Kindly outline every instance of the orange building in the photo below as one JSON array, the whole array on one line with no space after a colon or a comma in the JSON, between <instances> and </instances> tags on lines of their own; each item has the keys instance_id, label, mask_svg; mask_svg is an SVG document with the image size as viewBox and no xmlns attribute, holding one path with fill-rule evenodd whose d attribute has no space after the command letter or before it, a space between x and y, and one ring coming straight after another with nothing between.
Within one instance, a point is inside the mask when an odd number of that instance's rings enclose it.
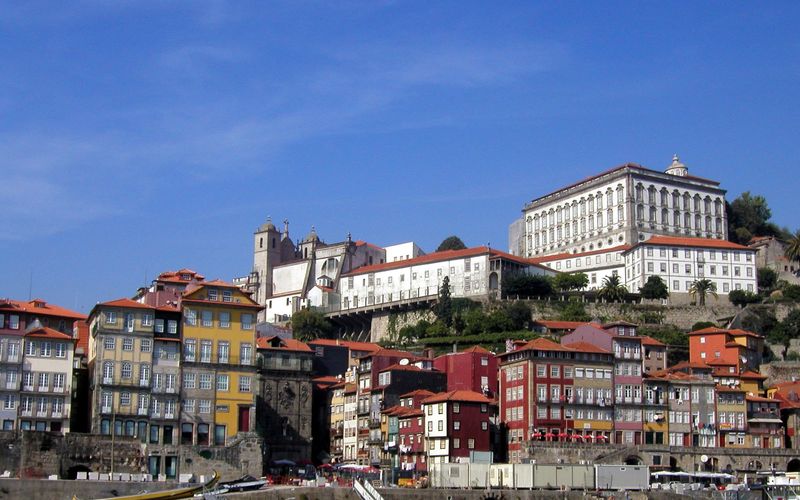
<instances>
[{"instance_id":1,"label":"orange building","mask_svg":"<svg viewBox=\"0 0 800 500\"><path fill-rule=\"evenodd\" d=\"M755 333L739 329L721 329L713 327L710 327L688 333L689 338L690 362L711 364L722 363L757 371L760 364L764 343L764 337Z\"/></svg>"}]
</instances>

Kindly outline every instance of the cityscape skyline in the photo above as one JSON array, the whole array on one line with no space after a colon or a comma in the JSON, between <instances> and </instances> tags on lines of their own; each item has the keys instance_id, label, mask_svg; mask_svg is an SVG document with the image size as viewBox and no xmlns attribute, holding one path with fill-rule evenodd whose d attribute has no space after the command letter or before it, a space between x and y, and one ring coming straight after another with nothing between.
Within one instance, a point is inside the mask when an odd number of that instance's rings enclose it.
<instances>
[{"instance_id":1,"label":"cityscape skyline","mask_svg":"<svg viewBox=\"0 0 800 500\"><path fill-rule=\"evenodd\" d=\"M799 7L787 1L757 8L685 6L676 14L669 7L618 3L619 9L573 3L557 7L518 5L501 12L474 4L288 5L206 3L116 5L88 2L71 6L43 3L7 7L0 15L8 70L0 82L0 112L7 118L0 127L0 191L8 217L0 242L0 271L4 277L3 295L22 300L36 297L86 313L97 302L127 296L161 272L188 266L210 278L229 279L250 272L252 233L270 214L277 226L286 217L295 242L314 226L325 242L343 241L347 234L382 246L414 240L428 253L452 233L467 243L507 250L507 229L527 202L577 180L630 161L662 172L676 152L694 175L719 180L730 202L747 189L768 199L776 224L796 229L789 192L798 185L792 167L799 152L793 133L798 118L785 103L797 98L799 38L791 22Z\"/></svg>"}]
</instances>

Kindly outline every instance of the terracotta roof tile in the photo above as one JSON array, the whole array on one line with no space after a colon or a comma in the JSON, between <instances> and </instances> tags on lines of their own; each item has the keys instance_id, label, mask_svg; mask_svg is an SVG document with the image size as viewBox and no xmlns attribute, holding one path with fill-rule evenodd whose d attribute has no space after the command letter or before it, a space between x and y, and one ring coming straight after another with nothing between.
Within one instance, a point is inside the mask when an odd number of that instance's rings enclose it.
<instances>
[{"instance_id":1,"label":"terracotta roof tile","mask_svg":"<svg viewBox=\"0 0 800 500\"><path fill-rule=\"evenodd\" d=\"M400 398L419 397L426 397L434 395L434 393L428 390L424 389L419 389L406 393L400 396Z\"/></svg>"},{"instance_id":2,"label":"terracotta roof tile","mask_svg":"<svg viewBox=\"0 0 800 500\"><path fill-rule=\"evenodd\" d=\"M351 350L358 351L365 351L374 352L380 350L381 348L378 344L367 342L360 342L335 339L315 339L308 342L309 345L334 346L338 346L345 347Z\"/></svg>"},{"instance_id":3,"label":"terracotta roof tile","mask_svg":"<svg viewBox=\"0 0 800 500\"><path fill-rule=\"evenodd\" d=\"M453 390L455 391L444 392L436 394L423 400L421 404L429 404L449 401L458 402L469 402L489 404L493 401L483 395L475 391L463 390Z\"/></svg>"},{"instance_id":4,"label":"terracotta roof tile","mask_svg":"<svg viewBox=\"0 0 800 500\"><path fill-rule=\"evenodd\" d=\"M530 260L537 263L541 263L567 259L572 258L577 258L614 252L622 252L631 248L631 245L619 245L612 247L604 248L582 252L571 253L567 252L536 257L531 258ZM623 263L615 263L619 265Z\"/></svg>"},{"instance_id":5,"label":"terracotta roof tile","mask_svg":"<svg viewBox=\"0 0 800 500\"><path fill-rule=\"evenodd\" d=\"M532 322L535 325L541 325L549 329L569 330L573 330L582 325L586 324L586 322L570 321L544 320L536 320Z\"/></svg>"},{"instance_id":6,"label":"terracotta roof tile","mask_svg":"<svg viewBox=\"0 0 800 500\"><path fill-rule=\"evenodd\" d=\"M606 350L587 342L580 341L576 342L567 344L562 344L566 347L578 352L591 353L607 354L611 354L611 351Z\"/></svg>"},{"instance_id":7,"label":"terracotta roof tile","mask_svg":"<svg viewBox=\"0 0 800 500\"><path fill-rule=\"evenodd\" d=\"M32 314L46 316L54 316L66 318L71 318L77 320L86 319L86 315L67 309L63 307L48 303L41 299L36 299L29 301L19 301L12 299L0 299L0 311L7 309L11 309Z\"/></svg>"},{"instance_id":8,"label":"terracotta roof tile","mask_svg":"<svg viewBox=\"0 0 800 500\"><path fill-rule=\"evenodd\" d=\"M645 245L677 246L684 247L692 247L740 250L752 250L745 246L741 245L725 240L709 238L685 237L680 237L655 235L647 240L638 243L632 246L626 253L632 251L634 248Z\"/></svg>"},{"instance_id":9,"label":"terracotta roof tile","mask_svg":"<svg viewBox=\"0 0 800 500\"><path fill-rule=\"evenodd\" d=\"M259 337L257 340L257 348L259 349L288 351L305 352L312 352L312 349L302 342L291 338L282 338L275 336L270 337ZM280 344L277 346L273 346L272 343L277 338Z\"/></svg>"},{"instance_id":10,"label":"terracotta roof tile","mask_svg":"<svg viewBox=\"0 0 800 500\"><path fill-rule=\"evenodd\" d=\"M667 346L663 343L649 336L643 335L639 337L641 340L642 345L654 346L661 347L665 347Z\"/></svg>"},{"instance_id":11,"label":"terracotta roof tile","mask_svg":"<svg viewBox=\"0 0 800 500\"><path fill-rule=\"evenodd\" d=\"M25 337L46 338L57 340L73 340L72 336L47 327L42 327L31 330L25 333Z\"/></svg>"}]
</instances>

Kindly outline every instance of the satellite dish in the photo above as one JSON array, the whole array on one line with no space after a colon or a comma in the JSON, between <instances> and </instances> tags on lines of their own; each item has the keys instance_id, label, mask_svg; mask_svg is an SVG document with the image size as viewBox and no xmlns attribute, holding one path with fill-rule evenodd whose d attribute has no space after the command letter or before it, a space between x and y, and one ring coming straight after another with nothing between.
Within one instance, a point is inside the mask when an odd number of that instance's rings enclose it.
<instances>
[{"instance_id":1,"label":"satellite dish","mask_svg":"<svg viewBox=\"0 0 800 500\"><path fill-rule=\"evenodd\" d=\"M701 462L706 463L707 463L709 459L708 455L703 454L700 458Z\"/></svg>"},{"instance_id":2,"label":"satellite dish","mask_svg":"<svg viewBox=\"0 0 800 500\"><path fill-rule=\"evenodd\" d=\"M399 363L400 365L405 366L409 364L409 359L405 358L404 358L399 361Z\"/></svg>"}]
</instances>

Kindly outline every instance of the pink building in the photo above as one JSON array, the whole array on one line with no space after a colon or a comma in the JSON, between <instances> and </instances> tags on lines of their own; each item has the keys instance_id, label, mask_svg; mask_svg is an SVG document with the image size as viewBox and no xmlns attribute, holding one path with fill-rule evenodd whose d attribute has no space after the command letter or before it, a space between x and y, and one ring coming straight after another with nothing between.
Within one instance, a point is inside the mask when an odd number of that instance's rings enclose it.
<instances>
[{"instance_id":1,"label":"pink building","mask_svg":"<svg viewBox=\"0 0 800 500\"><path fill-rule=\"evenodd\" d=\"M642 444L643 420L642 406L643 398L643 357L642 338L637 334L636 325L625 322L616 322L600 326L587 324L579 327L573 332L564 336L561 341L565 344L585 342L612 352L614 356L614 401L615 409L613 442L623 444Z\"/></svg>"}]
</instances>

